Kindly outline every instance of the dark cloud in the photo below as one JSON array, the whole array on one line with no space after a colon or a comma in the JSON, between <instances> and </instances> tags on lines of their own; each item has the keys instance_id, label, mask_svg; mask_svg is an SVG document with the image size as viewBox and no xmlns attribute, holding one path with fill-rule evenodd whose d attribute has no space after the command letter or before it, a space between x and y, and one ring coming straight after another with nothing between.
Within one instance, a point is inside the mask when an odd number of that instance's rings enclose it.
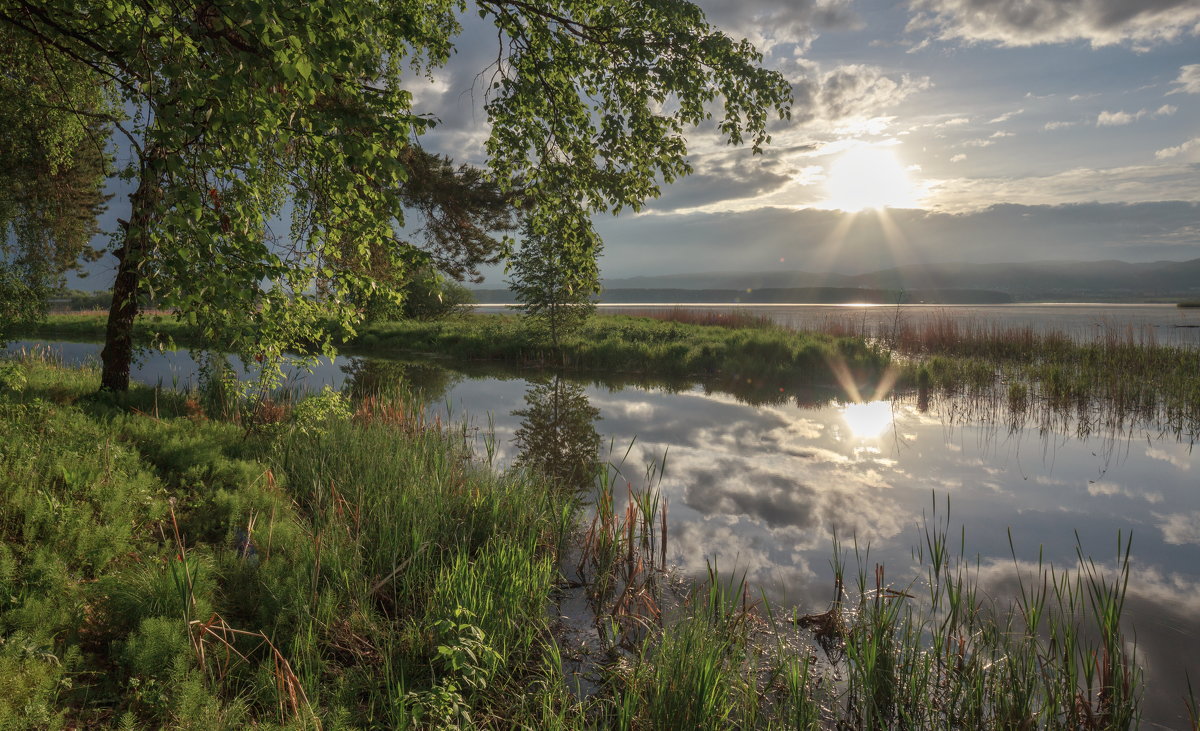
<instances>
[{"instance_id":1,"label":"dark cloud","mask_svg":"<svg viewBox=\"0 0 1200 731\"><path fill-rule=\"evenodd\" d=\"M1038 44L1086 41L1097 47L1127 42L1137 47L1144 47L1196 34L1200 26L1200 8L1194 0L910 0L909 6L915 12L908 29L944 40L983 41L1008 46L1026 46Z\"/></svg>"},{"instance_id":2,"label":"dark cloud","mask_svg":"<svg viewBox=\"0 0 1200 731\"><path fill-rule=\"evenodd\" d=\"M694 173L670 185L662 186L663 196L649 202L647 207L652 210L667 211L698 207L721 201L743 199L767 194L780 188L792 180L796 171L780 162L777 152L763 155L720 154L701 157L693 160Z\"/></svg>"}]
</instances>

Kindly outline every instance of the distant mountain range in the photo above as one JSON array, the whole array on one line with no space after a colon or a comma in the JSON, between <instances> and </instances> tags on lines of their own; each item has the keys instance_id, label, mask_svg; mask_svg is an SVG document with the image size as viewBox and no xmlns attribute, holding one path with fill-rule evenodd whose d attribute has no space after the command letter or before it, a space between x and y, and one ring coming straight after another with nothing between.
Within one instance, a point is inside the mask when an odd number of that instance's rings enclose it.
<instances>
[{"instance_id":1,"label":"distant mountain range","mask_svg":"<svg viewBox=\"0 0 1200 731\"><path fill-rule=\"evenodd\" d=\"M1013 297L1003 292L975 289L895 290L855 287L816 287L786 288L765 287L740 289L630 288L605 288L598 300L607 304L719 303L764 304L805 303L830 304L864 303L871 304L922 303L931 304L998 304L1014 302ZM514 298L509 290L483 289L472 291L478 302L484 304L513 304Z\"/></svg>"},{"instance_id":2,"label":"distant mountain range","mask_svg":"<svg viewBox=\"0 0 1200 731\"><path fill-rule=\"evenodd\" d=\"M1200 298L1200 259L1135 263L1116 261L1052 261L980 264L954 263L886 269L857 275L823 274L804 271L708 272L606 279L601 302L689 302L710 301L775 302L875 302L894 303L903 291L905 301L957 303L1019 301L1169 301ZM483 301L508 301L500 290L477 291Z\"/></svg>"},{"instance_id":3,"label":"distant mountain range","mask_svg":"<svg viewBox=\"0 0 1200 731\"><path fill-rule=\"evenodd\" d=\"M1007 293L1019 301L1057 300L1064 301L1073 299L1102 300L1117 297L1123 300L1193 298L1200 293L1200 259L1186 261L1162 261L1146 263L1131 263L1119 261L1054 261L984 264L953 263L887 269L858 275L820 274L803 271L737 272L700 273L636 277L605 280L605 289L741 289L816 287L858 288L915 292L921 290L990 290Z\"/></svg>"}]
</instances>

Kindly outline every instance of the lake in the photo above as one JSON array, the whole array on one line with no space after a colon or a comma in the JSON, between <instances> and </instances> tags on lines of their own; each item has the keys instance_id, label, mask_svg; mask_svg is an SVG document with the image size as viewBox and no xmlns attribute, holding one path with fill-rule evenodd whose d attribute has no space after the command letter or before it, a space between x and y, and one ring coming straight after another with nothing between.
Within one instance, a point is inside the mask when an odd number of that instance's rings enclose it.
<instances>
[{"instance_id":1,"label":"lake","mask_svg":"<svg viewBox=\"0 0 1200 731\"><path fill-rule=\"evenodd\" d=\"M360 385L372 380L405 381L424 394L432 410L469 423L483 448L487 432L494 433L494 460L501 466L554 453L564 463L598 458L620 472L617 480L642 487L649 476L669 505L668 562L686 577L703 578L711 561L724 572L742 573L772 600L818 612L826 607L833 593L830 563L835 532L846 551L850 574L856 572L855 544L869 576L878 562L901 587L917 574L913 550L923 539L923 522L942 520L949 508L949 535L965 534L964 556L977 557L980 586L997 599L1011 595L1017 570L1029 570L1040 557L1059 568L1075 568L1078 548L1105 566L1114 564L1118 535L1133 535L1133 566L1126 607L1148 684L1144 708L1150 725L1183 725L1183 672L1200 675L1200 459L1193 447L1197 435L1135 420L1105 422L1106 414L1034 408L1020 415L1007 411L1004 400L909 394L854 403L832 389L775 397L725 392L701 385L640 385L464 364L341 357L321 362L311 374L294 373L307 387ZM195 379L195 365L184 351L144 355L133 374L142 383L185 386ZM97 344L53 343L49 346L70 364L98 358ZM1134 306L1137 318L1168 318L1172 311ZM1080 317L1072 308L1059 317Z\"/></svg>"}]
</instances>

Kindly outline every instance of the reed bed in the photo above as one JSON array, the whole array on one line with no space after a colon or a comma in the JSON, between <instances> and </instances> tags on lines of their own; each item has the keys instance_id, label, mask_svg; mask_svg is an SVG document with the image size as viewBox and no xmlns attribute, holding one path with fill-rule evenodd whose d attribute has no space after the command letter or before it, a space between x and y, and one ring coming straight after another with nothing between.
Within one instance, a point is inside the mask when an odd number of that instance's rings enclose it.
<instances>
[{"instance_id":1,"label":"reed bed","mask_svg":"<svg viewBox=\"0 0 1200 731\"><path fill-rule=\"evenodd\" d=\"M849 592L843 588L845 562L835 549L835 599L829 610L818 615L778 614L765 600L749 601L746 584L710 570L709 581L693 589L675 617L625 662L609 669L599 712L612 728L629 728L943 729L947 728L1136 729L1140 718L1141 674L1121 616L1130 567L1129 541L1119 537L1116 563L1102 567L1079 552L1078 564L1064 571L1040 564L1015 566L1019 589L1013 597L991 597L985 592L972 565L948 538L948 522L926 527L924 543L916 550L926 573L921 581L888 582L883 565L870 565L868 553L855 550L857 573Z\"/></svg>"},{"instance_id":2,"label":"reed bed","mask_svg":"<svg viewBox=\"0 0 1200 731\"><path fill-rule=\"evenodd\" d=\"M950 395L966 394L976 401L1005 401L1013 415L1022 416L1027 412L1076 414L1085 429L1098 423L1121 432L1137 423L1184 435L1200 434L1200 349L1156 344L1152 336L1129 329L1111 328L1100 339L1079 343L1061 333L1040 333L1028 328L999 327L993 324L966 323L945 318L932 320L921 326L901 326L891 346L898 360L906 364L901 384Z\"/></svg>"}]
</instances>

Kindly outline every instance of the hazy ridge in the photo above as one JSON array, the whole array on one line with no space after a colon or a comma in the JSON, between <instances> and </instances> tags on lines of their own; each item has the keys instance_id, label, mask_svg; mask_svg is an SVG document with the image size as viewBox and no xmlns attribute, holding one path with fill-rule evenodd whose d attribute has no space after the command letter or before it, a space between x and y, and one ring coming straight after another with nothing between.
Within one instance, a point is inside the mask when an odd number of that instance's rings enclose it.
<instances>
[{"instance_id":1,"label":"hazy ridge","mask_svg":"<svg viewBox=\"0 0 1200 731\"><path fill-rule=\"evenodd\" d=\"M937 301L949 302L994 301L997 293L1004 293L1016 301L1138 301L1195 298L1200 294L1200 259L1185 261L1165 261L1134 263L1113 260L1099 261L1045 261L1022 263L947 263L886 269L857 275L823 274L804 271L706 272L607 279L604 283L605 290L613 295L620 290L725 290L736 291L772 289L807 290L814 293L836 289L856 289L906 293L905 301L934 300L939 294L951 296Z\"/></svg>"},{"instance_id":2,"label":"hazy ridge","mask_svg":"<svg viewBox=\"0 0 1200 731\"><path fill-rule=\"evenodd\" d=\"M804 303L831 304L865 303L874 304L918 303L937 304L1000 304L1013 302L1012 296L998 291L970 289L900 290L854 287L765 287L737 289L638 288L605 288L598 300L607 304L638 303L724 303L769 304ZM481 304L511 304L515 300L509 290L487 289L472 292Z\"/></svg>"}]
</instances>

